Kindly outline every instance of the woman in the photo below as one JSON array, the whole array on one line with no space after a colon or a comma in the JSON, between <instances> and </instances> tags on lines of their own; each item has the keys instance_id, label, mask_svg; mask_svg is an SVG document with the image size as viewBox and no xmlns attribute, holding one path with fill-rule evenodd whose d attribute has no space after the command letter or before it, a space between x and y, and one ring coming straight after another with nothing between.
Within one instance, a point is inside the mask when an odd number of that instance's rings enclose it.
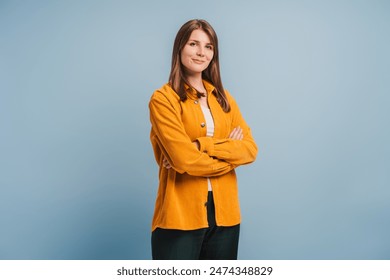
<instances>
[{"instance_id":1,"label":"woman","mask_svg":"<svg viewBox=\"0 0 390 280\"><path fill-rule=\"evenodd\" d=\"M190 20L181 27L177 34L173 48L172 65L169 82L152 95L149 105L152 128L150 136L156 160L159 166L159 186L152 225L152 259L237 259L240 221L240 213L235 168L241 165L253 162L257 154L257 147L252 137L250 129L242 117L235 101L222 85L219 68L218 43L216 34L210 24L204 20Z\"/></svg>"}]
</instances>

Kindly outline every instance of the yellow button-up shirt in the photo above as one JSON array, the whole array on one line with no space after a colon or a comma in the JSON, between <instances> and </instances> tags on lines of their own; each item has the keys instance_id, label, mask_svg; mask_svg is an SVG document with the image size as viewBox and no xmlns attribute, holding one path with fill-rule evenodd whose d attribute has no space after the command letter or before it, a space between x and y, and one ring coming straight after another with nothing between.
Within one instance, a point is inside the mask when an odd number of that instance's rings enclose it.
<instances>
[{"instance_id":1,"label":"yellow button-up shirt","mask_svg":"<svg viewBox=\"0 0 390 280\"><path fill-rule=\"evenodd\" d=\"M251 163L255 160L258 150L249 128L242 116L236 103L229 92L225 91L232 110L227 113L223 111L214 94L214 86L208 82L204 80L208 102L215 124L214 137L206 137L207 130L201 106L195 93L189 93L186 101L182 102L173 89L167 84L155 91L150 100L149 104L151 127L150 137L156 161L159 166L159 184L151 230L158 228L186 230L200 229L208 227L206 202L208 194L208 187L207 178L210 178L213 192L216 222L218 226L232 226L240 223L240 212L235 168L240 165ZM231 131L239 125L243 130L243 140L233 140L228 138ZM164 156L173 168L166 169L163 165ZM200 145L199 151L194 144L193 141L198 141Z\"/></svg>"}]
</instances>

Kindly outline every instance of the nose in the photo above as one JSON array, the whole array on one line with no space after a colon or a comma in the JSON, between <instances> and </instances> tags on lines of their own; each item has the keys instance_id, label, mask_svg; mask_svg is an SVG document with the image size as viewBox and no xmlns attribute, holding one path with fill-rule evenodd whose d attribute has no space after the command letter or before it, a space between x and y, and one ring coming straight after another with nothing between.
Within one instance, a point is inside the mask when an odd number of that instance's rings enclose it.
<instances>
[{"instance_id":1,"label":"nose","mask_svg":"<svg viewBox=\"0 0 390 280\"><path fill-rule=\"evenodd\" d=\"M200 57L204 57L204 51L202 47L199 47L197 51L197 55Z\"/></svg>"}]
</instances>

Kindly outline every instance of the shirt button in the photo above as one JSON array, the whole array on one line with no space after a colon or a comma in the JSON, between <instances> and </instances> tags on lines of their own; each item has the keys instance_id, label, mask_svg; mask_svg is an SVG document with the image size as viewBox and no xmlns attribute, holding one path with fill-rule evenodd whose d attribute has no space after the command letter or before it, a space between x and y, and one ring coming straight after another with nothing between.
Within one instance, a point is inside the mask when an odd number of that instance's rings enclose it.
<instances>
[{"instance_id":1,"label":"shirt button","mask_svg":"<svg viewBox=\"0 0 390 280\"><path fill-rule=\"evenodd\" d=\"M198 100L196 100L195 99L194 104L198 104Z\"/></svg>"},{"instance_id":2,"label":"shirt button","mask_svg":"<svg viewBox=\"0 0 390 280\"><path fill-rule=\"evenodd\" d=\"M203 129L205 127L205 123L203 122L200 124Z\"/></svg>"}]
</instances>

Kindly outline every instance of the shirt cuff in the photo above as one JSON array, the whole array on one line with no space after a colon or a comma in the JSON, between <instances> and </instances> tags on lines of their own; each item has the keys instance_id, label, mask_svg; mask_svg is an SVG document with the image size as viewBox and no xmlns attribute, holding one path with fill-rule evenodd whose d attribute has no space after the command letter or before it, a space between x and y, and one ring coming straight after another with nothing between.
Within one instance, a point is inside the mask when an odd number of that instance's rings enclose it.
<instances>
[{"instance_id":1,"label":"shirt cuff","mask_svg":"<svg viewBox=\"0 0 390 280\"><path fill-rule=\"evenodd\" d=\"M205 153L211 156L214 151L214 143L212 137L199 137L198 139L197 137L198 144L199 142L200 151Z\"/></svg>"}]
</instances>

